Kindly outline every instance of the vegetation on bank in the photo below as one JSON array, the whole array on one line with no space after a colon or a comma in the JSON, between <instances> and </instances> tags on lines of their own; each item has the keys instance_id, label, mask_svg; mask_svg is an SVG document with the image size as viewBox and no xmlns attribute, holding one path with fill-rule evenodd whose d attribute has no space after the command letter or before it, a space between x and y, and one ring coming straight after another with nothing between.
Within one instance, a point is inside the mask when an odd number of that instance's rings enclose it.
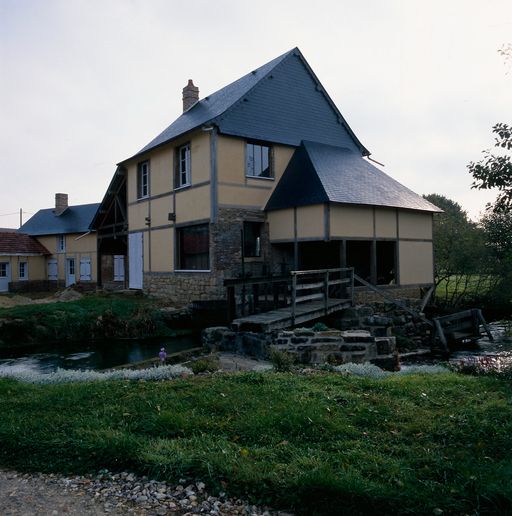
<instances>
[{"instance_id":1,"label":"vegetation on bank","mask_svg":"<svg viewBox=\"0 0 512 516\"><path fill-rule=\"evenodd\" d=\"M176 331L168 327L156 301L140 296L99 295L89 294L76 301L21 305L8 308L0 308L0 345L8 346L59 341L94 340L96 339L117 338L171 337L176 335Z\"/></svg>"},{"instance_id":2,"label":"vegetation on bank","mask_svg":"<svg viewBox=\"0 0 512 516\"><path fill-rule=\"evenodd\" d=\"M82 473L103 469L128 470L175 482L180 478L201 479L213 488L305 514L504 514L512 512L512 385L509 380L486 376L474 377L451 373L428 375L391 375L381 378L363 378L319 371L308 375L285 373L247 373L191 377L163 382L113 381L59 385L33 385L0 378L0 463L3 467L51 472Z\"/></svg>"}]
</instances>

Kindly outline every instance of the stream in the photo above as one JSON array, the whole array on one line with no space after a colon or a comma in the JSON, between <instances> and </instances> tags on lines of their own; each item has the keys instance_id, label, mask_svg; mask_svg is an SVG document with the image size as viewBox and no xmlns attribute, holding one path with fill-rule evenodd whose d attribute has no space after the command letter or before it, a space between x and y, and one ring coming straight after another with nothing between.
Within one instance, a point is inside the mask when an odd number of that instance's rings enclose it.
<instances>
[{"instance_id":1,"label":"stream","mask_svg":"<svg viewBox=\"0 0 512 516\"><path fill-rule=\"evenodd\" d=\"M60 368L78 370L102 370L125 364L133 363L157 357L161 348L165 347L168 354L185 350L201 345L199 335L189 335L176 337L160 339L128 340L115 340L91 342L81 342L59 343L13 349L0 349L0 372L7 370L27 371L43 373L50 373Z\"/></svg>"}]
</instances>

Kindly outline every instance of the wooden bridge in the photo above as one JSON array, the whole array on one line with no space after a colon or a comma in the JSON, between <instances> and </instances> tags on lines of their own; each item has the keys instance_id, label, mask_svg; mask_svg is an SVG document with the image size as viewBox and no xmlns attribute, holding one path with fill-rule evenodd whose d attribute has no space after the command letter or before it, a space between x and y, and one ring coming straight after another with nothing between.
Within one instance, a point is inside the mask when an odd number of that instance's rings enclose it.
<instances>
[{"instance_id":1,"label":"wooden bridge","mask_svg":"<svg viewBox=\"0 0 512 516\"><path fill-rule=\"evenodd\" d=\"M354 268L339 268L302 271L291 271L290 276L280 277L229 279L224 282L228 292L228 310L233 329L259 332L285 328L317 319L352 305L354 285Z\"/></svg>"}]
</instances>

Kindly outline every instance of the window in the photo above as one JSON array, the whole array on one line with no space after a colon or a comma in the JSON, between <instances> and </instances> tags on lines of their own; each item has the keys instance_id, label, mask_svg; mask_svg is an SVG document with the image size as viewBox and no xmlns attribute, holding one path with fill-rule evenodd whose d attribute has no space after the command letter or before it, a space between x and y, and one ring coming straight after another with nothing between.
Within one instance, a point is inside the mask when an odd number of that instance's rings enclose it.
<instances>
[{"instance_id":1,"label":"window","mask_svg":"<svg viewBox=\"0 0 512 516\"><path fill-rule=\"evenodd\" d=\"M178 188L192 184L191 183L191 161L190 142L177 149L176 156L175 188Z\"/></svg>"},{"instance_id":2,"label":"window","mask_svg":"<svg viewBox=\"0 0 512 516\"><path fill-rule=\"evenodd\" d=\"M149 161L145 161L138 164L137 185L137 198L139 199L144 198L149 196Z\"/></svg>"},{"instance_id":3,"label":"window","mask_svg":"<svg viewBox=\"0 0 512 516\"><path fill-rule=\"evenodd\" d=\"M18 272L19 272L18 276L20 280L24 280L28 279L28 263L24 261L20 262L19 263L19 267Z\"/></svg>"},{"instance_id":4,"label":"window","mask_svg":"<svg viewBox=\"0 0 512 516\"><path fill-rule=\"evenodd\" d=\"M209 270L209 227L207 223L201 225L191 226L184 228L177 229L177 248L178 270Z\"/></svg>"},{"instance_id":5,"label":"window","mask_svg":"<svg viewBox=\"0 0 512 516\"><path fill-rule=\"evenodd\" d=\"M255 222L245 221L243 224L243 232L244 254L245 257L261 257L261 235L263 223L259 222Z\"/></svg>"},{"instance_id":6,"label":"window","mask_svg":"<svg viewBox=\"0 0 512 516\"><path fill-rule=\"evenodd\" d=\"M268 146L251 143L246 143L246 176L264 178L274 178L272 167L271 158L271 148Z\"/></svg>"},{"instance_id":7,"label":"window","mask_svg":"<svg viewBox=\"0 0 512 516\"><path fill-rule=\"evenodd\" d=\"M58 235L57 238L57 252L65 252L66 248L65 243L65 235Z\"/></svg>"},{"instance_id":8,"label":"window","mask_svg":"<svg viewBox=\"0 0 512 516\"><path fill-rule=\"evenodd\" d=\"M8 263L4 262L0 262L0 278L7 278L8 276Z\"/></svg>"}]
</instances>

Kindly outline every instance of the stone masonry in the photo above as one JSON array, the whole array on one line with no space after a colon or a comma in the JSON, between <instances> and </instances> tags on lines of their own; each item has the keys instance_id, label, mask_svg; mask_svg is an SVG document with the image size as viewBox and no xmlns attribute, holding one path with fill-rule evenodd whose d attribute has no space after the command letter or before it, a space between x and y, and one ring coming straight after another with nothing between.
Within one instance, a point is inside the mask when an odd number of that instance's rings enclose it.
<instances>
[{"instance_id":1,"label":"stone masonry","mask_svg":"<svg viewBox=\"0 0 512 516\"><path fill-rule=\"evenodd\" d=\"M316 332L310 329L300 328L293 330L268 333L234 332L225 327L213 327L203 331L203 344L209 351L229 351L247 354L263 359L269 359L272 349L292 354L295 358L296 362L306 364L342 363L351 362L361 363L370 361L385 367L392 367L395 362L396 343L394 337L374 337L367 331L322 331Z\"/></svg>"}]
</instances>

